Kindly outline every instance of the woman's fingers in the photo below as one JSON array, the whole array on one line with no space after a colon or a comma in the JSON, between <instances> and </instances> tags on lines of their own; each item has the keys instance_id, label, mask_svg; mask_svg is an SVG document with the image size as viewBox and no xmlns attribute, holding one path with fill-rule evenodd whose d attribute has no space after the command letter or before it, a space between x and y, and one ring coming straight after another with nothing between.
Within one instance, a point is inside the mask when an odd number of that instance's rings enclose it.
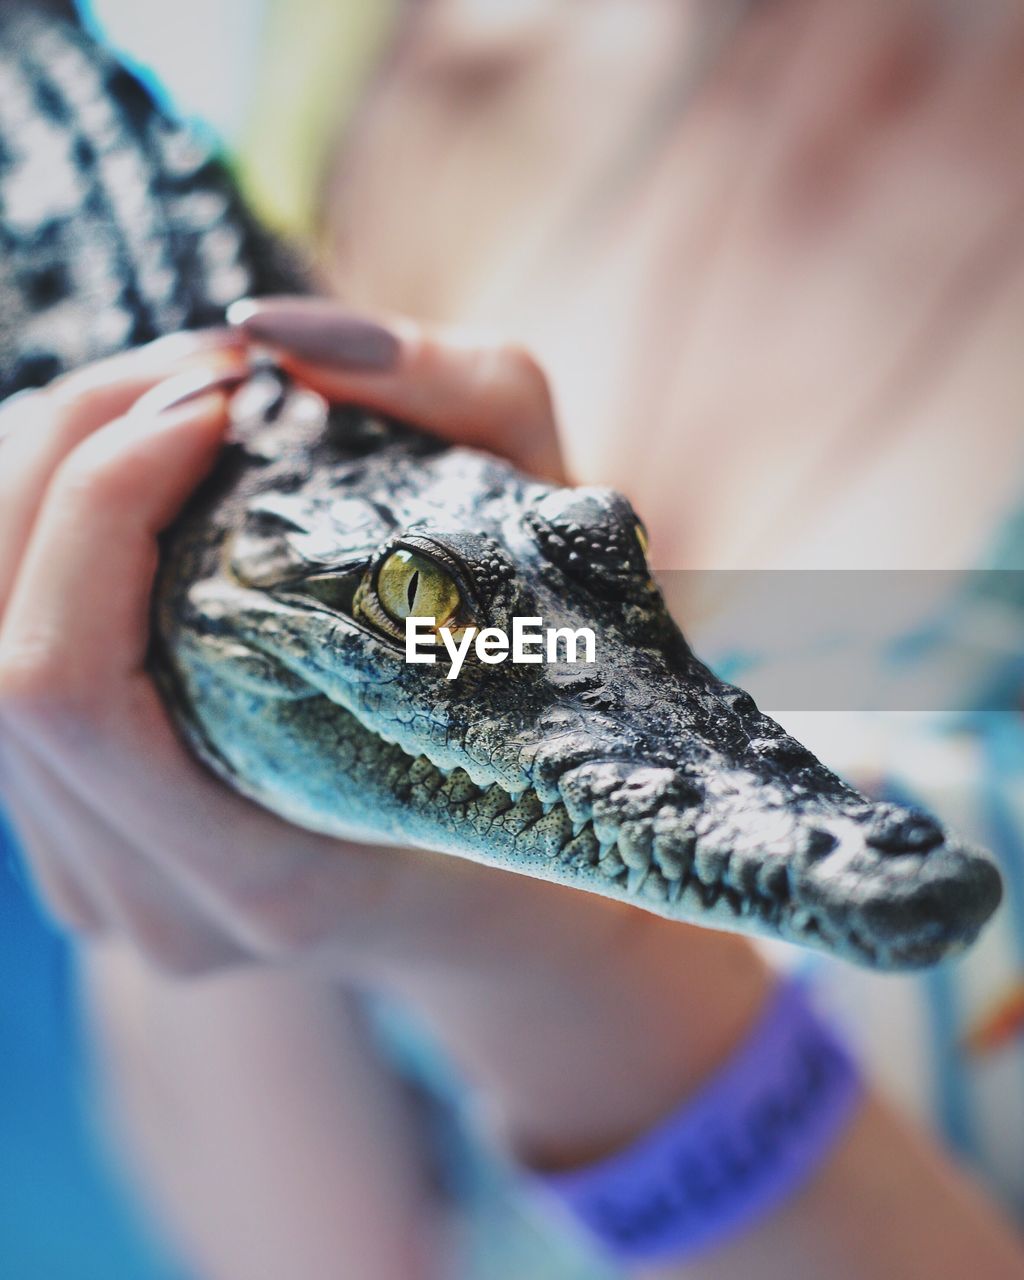
<instances>
[{"instance_id":1,"label":"woman's fingers","mask_svg":"<svg viewBox=\"0 0 1024 1280\"><path fill-rule=\"evenodd\" d=\"M178 334L86 368L58 380L45 390L17 395L0 407L0 613L1 617L47 486L65 458L93 432L123 414L144 393L177 367L203 362L218 368L242 367L237 335L228 330Z\"/></svg>"},{"instance_id":2,"label":"woman's fingers","mask_svg":"<svg viewBox=\"0 0 1024 1280\"><path fill-rule=\"evenodd\" d=\"M248 366L236 334L223 332L179 335L73 373L45 390L16 397L0 410L0 706L8 730L12 703L61 710L81 699L109 711L119 696L115 676L141 662L147 634L147 602L155 558L155 533L168 521L216 454L226 417L222 387L240 377ZM111 928L135 938L136 946L163 968L207 967L237 959L238 950L212 930L143 857L8 732L3 787L39 890L59 920L80 933L96 934ZM213 391L190 405L181 400Z\"/></svg>"},{"instance_id":3,"label":"woman's fingers","mask_svg":"<svg viewBox=\"0 0 1024 1280\"><path fill-rule=\"evenodd\" d=\"M225 392L214 391L196 400L160 411L134 412L96 431L64 460L49 486L18 572L0 632L0 695L47 694L66 701L103 699L118 680L142 667L148 635L148 600L157 561L157 535L169 522L215 460L227 423Z\"/></svg>"},{"instance_id":4,"label":"woman's fingers","mask_svg":"<svg viewBox=\"0 0 1024 1280\"><path fill-rule=\"evenodd\" d=\"M8 772L17 801L12 805L16 831L46 904L61 923L79 933L94 935L103 933L126 938L148 963L165 973L181 976L207 972L245 959L241 950L198 910L178 884L146 858L136 843L125 838L62 780L50 762L22 740L10 755Z\"/></svg>"},{"instance_id":5,"label":"woman's fingers","mask_svg":"<svg viewBox=\"0 0 1024 1280\"><path fill-rule=\"evenodd\" d=\"M228 314L231 321L253 341L271 346L286 368L333 401L347 401L421 425L461 444L490 449L547 478L562 479L564 474L549 386L543 373L527 351L512 345L481 345L475 336L453 331L431 332L406 319L382 323L355 314L326 299L270 298L237 303Z\"/></svg>"},{"instance_id":6,"label":"woman's fingers","mask_svg":"<svg viewBox=\"0 0 1024 1280\"><path fill-rule=\"evenodd\" d=\"M143 855L170 882L179 884L201 913L254 951L291 952L311 939L330 937L342 919L375 899L379 879L372 851L359 850L346 859L338 842L295 830L228 792L187 757L143 668L147 644L149 598L157 557L156 535L171 519L214 460L227 424L226 397L220 392L168 408L166 398L197 390L176 378L148 393L129 414L98 430L72 450L52 478L29 541L0 630L0 721L15 750L35 753L81 801L102 811L105 823L129 845L144 839Z\"/></svg>"}]
</instances>

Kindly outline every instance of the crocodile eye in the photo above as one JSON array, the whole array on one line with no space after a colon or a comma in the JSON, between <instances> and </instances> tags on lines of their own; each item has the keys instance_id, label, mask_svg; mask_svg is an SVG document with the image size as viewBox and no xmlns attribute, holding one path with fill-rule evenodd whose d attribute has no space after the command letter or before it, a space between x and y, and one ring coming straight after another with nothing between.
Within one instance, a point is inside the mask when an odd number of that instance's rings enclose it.
<instances>
[{"instance_id":1,"label":"crocodile eye","mask_svg":"<svg viewBox=\"0 0 1024 1280\"><path fill-rule=\"evenodd\" d=\"M461 595L455 580L440 564L409 549L398 549L381 564L377 578L377 594L381 607L394 622L402 622L409 617L433 617L438 628L448 623L460 605Z\"/></svg>"}]
</instances>

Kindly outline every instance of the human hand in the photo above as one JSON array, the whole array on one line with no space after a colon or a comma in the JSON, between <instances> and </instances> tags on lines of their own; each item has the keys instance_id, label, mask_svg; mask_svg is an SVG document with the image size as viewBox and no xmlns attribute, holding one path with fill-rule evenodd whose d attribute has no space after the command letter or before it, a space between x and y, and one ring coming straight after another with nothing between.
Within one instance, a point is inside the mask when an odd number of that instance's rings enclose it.
<instances>
[{"instance_id":1,"label":"human hand","mask_svg":"<svg viewBox=\"0 0 1024 1280\"><path fill-rule=\"evenodd\" d=\"M568 896L579 923L615 914L608 904L441 856L351 846L292 827L231 792L194 762L176 738L145 669L149 595L157 559L156 538L215 459L227 423L225 385L245 373L241 340L192 336L171 339L89 368L4 407L0 449L0 744L3 750L2 790L42 893L60 920L81 933L125 935L159 967L188 973L255 958L317 958L346 968L398 957L472 959L474 945L519 947L522 922L536 929L544 902L558 919ZM283 357L323 391L424 423L456 439L494 445L551 474L558 468L553 418L545 380L529 358L513 350L434 338L402 323L391 338L392 367L314 367ZM337 312L325 304L305 303L319 333Z\"/></svg>"}]
</instances>

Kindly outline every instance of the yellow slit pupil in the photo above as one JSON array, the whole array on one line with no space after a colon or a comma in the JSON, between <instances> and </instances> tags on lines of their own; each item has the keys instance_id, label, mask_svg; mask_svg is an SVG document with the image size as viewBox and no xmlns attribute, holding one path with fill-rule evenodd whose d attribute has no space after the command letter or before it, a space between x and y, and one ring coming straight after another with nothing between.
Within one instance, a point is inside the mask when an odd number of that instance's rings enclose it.
<instances>
[{"instance_id":1,"label":"yellow slit pupil","mask_svg":"<svg viewBox=\"0 0 1024 1280\"><path fill-rule=\"evenodd\" d=\"M392 553L381 566L377 582L377 593L382 608L394 621L403 621L408 617L433 617L438 627L447 623L459 606L460 592L452 576L437 563L415 552L403 548Z\"/></svg>"}]
</instances>

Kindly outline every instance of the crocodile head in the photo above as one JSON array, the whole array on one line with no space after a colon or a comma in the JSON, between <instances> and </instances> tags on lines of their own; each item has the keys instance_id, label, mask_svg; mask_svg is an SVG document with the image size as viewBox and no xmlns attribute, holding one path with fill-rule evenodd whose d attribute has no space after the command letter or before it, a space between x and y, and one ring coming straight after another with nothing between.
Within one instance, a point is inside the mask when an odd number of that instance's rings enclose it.
<instances>
[{"instance_id":1,"label":"crocodile head","mask_svg":"<svg viewBox=\"0 0 1024 1280\"><path fill-rule=\"evenodd\" d=\"M781 937L881 968L925 965L971 942L1000 899L1000 879L986 856L955 839L926 814L867 800L842 782L757 708L749 695L718 680L692 653L668 613L646 563L643 529L627 502L611 490L556 488L530 480L502 462L363 415L335 412L326 423L317 399L292 391L268 414L279 383L244 390L235 401L236 437L218 472L168 538L158 599L158 672L188 738L234 786L293 821L326 832L419 844L624 899L669 917ZM515 616L596 633L596 661L528 664L484 663L471 651L455 681L444 651L432 666L405 661L403 616L410 613L511 632Z\"/></svg>"}]
</instances>

